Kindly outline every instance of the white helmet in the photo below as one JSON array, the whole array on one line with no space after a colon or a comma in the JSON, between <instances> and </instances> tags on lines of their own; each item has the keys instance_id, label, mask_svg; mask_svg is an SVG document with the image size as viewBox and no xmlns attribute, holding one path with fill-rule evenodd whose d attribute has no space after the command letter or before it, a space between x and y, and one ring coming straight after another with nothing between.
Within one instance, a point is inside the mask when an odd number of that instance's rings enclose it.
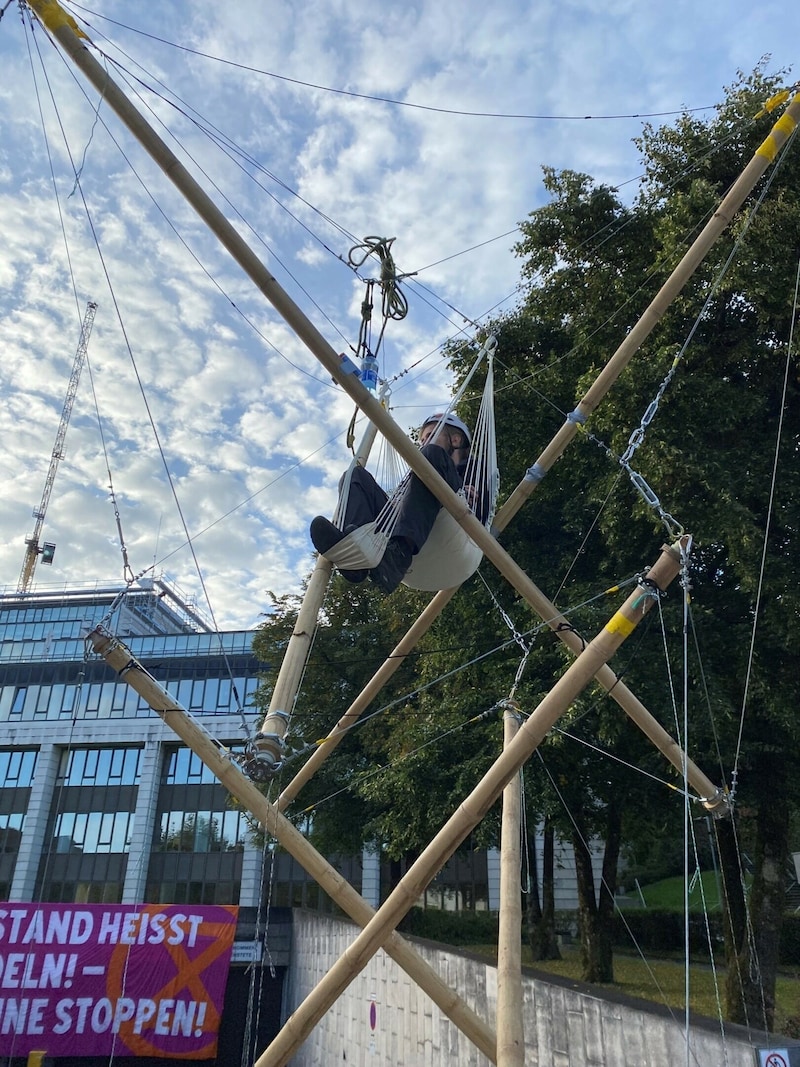
<instances>
[{"instance_id":1,"label":"white helmet","mask_svg":"<svg viewBox=\"0 0 800 1067\"><path fill-rule=\"evenodd\" d=\"M471 444L471 433L465 423L454 414L449 412L447 413L439 412L430 415L425 419L421 425L421 429L432 423L440 423L448 425L458 429L463 433L466 438L467 444Z\"/></svg>"}]
</instances>

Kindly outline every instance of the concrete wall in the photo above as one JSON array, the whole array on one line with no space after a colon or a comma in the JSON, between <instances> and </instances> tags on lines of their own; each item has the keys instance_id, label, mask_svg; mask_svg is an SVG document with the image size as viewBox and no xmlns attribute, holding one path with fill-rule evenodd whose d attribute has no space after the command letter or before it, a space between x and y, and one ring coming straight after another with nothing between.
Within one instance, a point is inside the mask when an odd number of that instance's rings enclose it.
<instances>
[{"instance_id":1,"label":"concrete wall","mask_svg":"<svg viewBox=\"0 0 800 1067\"><path fill-rule=\"evenodd\" d=\"M721 1023L699 1020L691 1027L688 1058L682 1015L619 996L599 998L575 982L544 981L528 973L524 978L524 1012L526 1035L525 1067L672 1067L683 1062L728 1067L753 1067L758 1061L745 1029L726 1025L723 1035ZM291 1062L291 1067L318 1067L322 1064L340 1064L346 1067L457 1067L488 1067L488 1062L381 950L323 1019ZM293 952L285 991L287 1015L300 1003L352 941L358 930L351 923L315 913L295 911L293 918ZM496 969L481 959L442 949L427 942L414 942L421 953L482 1017L494 1020L497 994Z\"/></svg>"}]
</instances>

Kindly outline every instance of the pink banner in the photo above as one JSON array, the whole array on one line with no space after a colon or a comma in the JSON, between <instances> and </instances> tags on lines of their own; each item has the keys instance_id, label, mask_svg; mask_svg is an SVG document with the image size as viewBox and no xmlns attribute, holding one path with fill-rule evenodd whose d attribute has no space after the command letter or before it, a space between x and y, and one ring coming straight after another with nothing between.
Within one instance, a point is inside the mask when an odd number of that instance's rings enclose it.
<instances>
[{"instance_id":1,"label":"pink banner","mask_svg":"<svg viewBox=\"0 0 800 1067\"><path fill-rule=\"evenodd\" d=\"M214 1058L238 910L236 906L122 905L75 905L4 903L0 905L0 1056L24 1056L32 1050L45 1050L49 1056L150 1056L177 1059Z\"/></svg>"}]
</instances>

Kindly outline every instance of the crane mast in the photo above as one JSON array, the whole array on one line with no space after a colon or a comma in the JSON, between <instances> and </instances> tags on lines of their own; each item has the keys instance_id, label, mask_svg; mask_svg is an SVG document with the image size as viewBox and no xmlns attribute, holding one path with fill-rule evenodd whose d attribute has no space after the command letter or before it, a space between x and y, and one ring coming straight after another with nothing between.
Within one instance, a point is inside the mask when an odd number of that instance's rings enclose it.
<instances>
[{"instance_id":1,"label":"crane mast","mask_svg":"<svg viewBox=\"0 0 800 1067\"><path fill-rule=\"evenodd\" d=\"M30 588L37 562L41 555L43 564L52 564L56 544L46 542L40 547L39 541L59 462L64 457L64 444L68 426L81 374L88 350L88 345L98 304L90 301L87 305L81 329L80 339L75 356L48 472L40 504L32 513L36 521L33 533L26 541L26 551L17 589L17 593L27 593Z\"/></svg>"}]
</instances>

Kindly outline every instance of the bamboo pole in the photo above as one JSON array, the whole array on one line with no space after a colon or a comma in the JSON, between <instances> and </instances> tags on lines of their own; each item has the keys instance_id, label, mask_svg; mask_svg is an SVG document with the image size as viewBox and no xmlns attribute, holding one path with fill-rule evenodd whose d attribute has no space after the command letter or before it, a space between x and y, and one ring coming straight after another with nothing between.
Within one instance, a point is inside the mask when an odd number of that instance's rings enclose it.
<instances>
[{"instance_id":1,"label":"bamboo pole","mask_svg":"<svg viewBox=\"0 0 800 1067\"><path fill-rule=\"evenodd\" d=\"M258 733L250 746L248 765L248 771L255 780L267 780L277 774L283 764L286 732L319 614L334 566L320 554L308 583L293 631L283 656L267 714Z\"/></svg>"},{"instance_id":2,"label":"bamboo pole","mask_svg":"<svg viewBox=\"0 0 800 1067\"><path fill-rule=\"evenodd\" d=\"M81 42L86 37L55 0L26 0L32 10L166 174L234 258L328 372L339 383L503 575L537 612L538 590L469 510L465 501L446 484L380 404L358 380L356 366L345 356L339 356L282 288L173 153L143 119L124 94ZM563 452L578 427L594 409L665 312L670 300L679 292L750 191L794 131L800 116L800 98L795 96L683 259L537 462L498 514L498 522L504 524L514 515L535 484ZM632 717L652 740L659 736L659 746L674 764L674 743L640 704ZM709 789L695 787L704 799L720 792L706 779ZM600 683L609 690L617 682L607 678Z\"/></svg>"},{"instance_id":3,"label":"bamboo pole","mask_svg":"<svg viewBox=\"0 0 800 1067\"><path fill-rule=\"evenodd\" d=\"M377 913L279 811L271 804L231 757L211 736L144 668L121 641L97 627L87 638L95 652L101 655L122 680L129 684L203 762L225 786L304 868L331 898L354 921L363 928ZM496 1040L494 1032L419 955L400 935L393 931L387 939L383 949L427 994L447 1017L494 1063Z\"/></svg>"},{"instance_id":4,"label":"bamboo pole","mask_svg":"<svg viewBox=\"0 0 800 1067\"><path fill-rule=\"evenodd\" d=\"M498 941L496 1030L497 1030L497 1067L524 1067L525 1052L521 971L521 934L522 918L521 895L521 772L517 772L503 789L501 836L500 905ZM504 748L510 747L519 730L519 708L509 700L504 711Z\"/></svg>"},{"instance_id":5,"label":"bamboo pole","mask_svg":"<svg viewBox=\"0 0 800 1067\"><path fill-rule=\"evenodd\" d=\"M275 804L283 812L300 790L338 746L340 742L417 644L421 637L429 628L455 593L456 588L437 593L390 655L364 687L359 695L339 720L333 729L283 790Z\"/></svg>"},{"instance_id":6,"label":"bamboo pole","mask_svg":"<svg viewBox=\"0 0 800 1067\"><path fill-rule=\"evenodd\" d=\"M91 57L79 40L83 34L54 0L27 0L34 12L140 141L280 313L329 372L377 425L406 461L503 574L530 604L530 588L520 588L521 571L483 529L456 495L421 458L401 430L353 376L356 369L346 357L339 357L275 281L173 154L142 119L100 65ZM797 125L800 104L795 98L775 125L697 240L560 431L531 470L526 479L501 510L506 522L518 509L525 498L562 453L578 428L605 394L664 313L667 306L689 278L705 254ZM637 720L648 737L660 735L646 716ZM675 744L667 734L660 740L667 748Z\"/></svg>"},{"instance_id":7,"label":"bamboo pole","mask_svg":"<svg viewBox=\"0 0 800 1067\"><path fill-rule=\"evenodd\" d=\"M582 425L604 397L637 350L659 322L668 307L697 268L717 238L729 224L758 180L772 163L800 122L800 95L795 95L720 204L713 215L634 326L616 350L582 399L498 513L497 521L505 525L515 514L559 458Z\"/></svg>"},{"instance_id":8,"label":"bamboo pole","mask_svg":"<svg viewBox=\"0 0 800 1067\"><path fill-rule=\"evenodd\" d=\"M431 841L371 920L287 1021L277 1036L255 1063L255 1067L284 1067L325 1013L377 951L390 929L394 929L459 845L485 815L511 778L530 756L553 725L596 674L600 665L611 657L652 607L652 590L641 584L556 683L478 784ZM680 553L675 547L663 549L660 557L649 572L647 580L663 591L674 578L680 569Z\"/></svg>"},{"instance_id":9,"label":"bamboo pole","mask_svg":"<svg viewBox=\"0 0 800 1067\"><path fill-rule=\"evenodd\" d=\"M267 714L255 739L248 770L257 779L272 778L282 767L286 733L326 592L334 565L318 554L314 570L307 586L295 624L281 663ZM377 429L373 423L369 423L355 454L354 461L365 464L377 435Z\"/></svg>"}]
</instances>

